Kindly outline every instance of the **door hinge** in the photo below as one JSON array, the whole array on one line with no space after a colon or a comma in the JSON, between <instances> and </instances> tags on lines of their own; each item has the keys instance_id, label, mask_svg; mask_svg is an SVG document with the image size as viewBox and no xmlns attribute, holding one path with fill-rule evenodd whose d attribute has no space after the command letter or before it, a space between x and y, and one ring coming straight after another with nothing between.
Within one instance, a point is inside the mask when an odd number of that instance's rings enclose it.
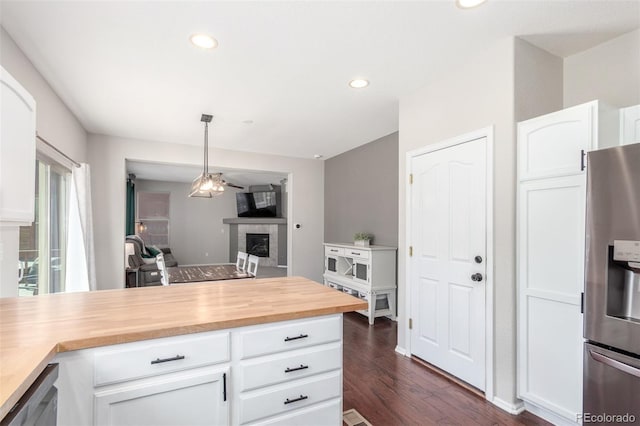
<instances>
[{"instance_id":1,"label":"door hinge","mask_svg":"<svg viewBox=\"0 0 640 426\"><path fill-rule=\"evenodd\" d=\"M585 301L584 292L582 292L581 295L581 313L584 313L584 309Z\"/></svg>"},{"instance_id":2,"label":"door hinge","mask_svg":"<svg viewBox=\"0 0 640 426\"><path fill-rule=\"evenodd\" d=\"M409 329L412 329L413 327L413 325L412 318L409 318Z\"/></svg>"},{"instance_id":3,"label":"door hinge","mask_svg":"<svg viewBox=\"0 0 640 426\"><path fill-rule=\"evenodd\" d=\"M412 257L413 255L413 248L411 245L409 248L409 256Z\"/></svg>"},{"instance_id":4,"label":"door hinge","mask_svg":"<svg viewBox=\"0 0 640 426\"><path fill-rule=\"evenodd\" d=\"M409 176L409 183L412 184L413 184L413 176L412 172Z\"/></svg>"},{"instance_id":5,"label":"door hinge","mask_svg":"<svg viewBox=\"0 0 640 426\"><path fill-rule=\"evenodd\" d=\"M584 171L586 167L586 154L585 150L581 150L581 171Z\"/></svg>"}]
</instances>

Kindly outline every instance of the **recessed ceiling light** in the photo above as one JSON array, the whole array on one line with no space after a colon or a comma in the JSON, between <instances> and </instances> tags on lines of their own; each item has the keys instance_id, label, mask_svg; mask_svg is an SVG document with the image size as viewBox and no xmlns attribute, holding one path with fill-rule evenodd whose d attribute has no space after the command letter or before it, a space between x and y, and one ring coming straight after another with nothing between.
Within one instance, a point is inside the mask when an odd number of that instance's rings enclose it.
<instances>
[{"instance_id":1,"label":"recessed ceiling light","mask_svg":"<svg viewBox=\"0 0 640 426\"><path fill-rule=\"evenodd\" d=\"M314 159L319 159L323 158L323 155L319 154L314 154Z\"/></svg>"},{"instance_id":2,"label":"recessed ceiling light","mask_svg":"<svg viewBox=\"0 0 640 426\"><path fill-rule=\"evenodd\" d=\"M473 8L482 4L486 2L488 0L456 0L456 4L459 8L466 9Z\"/></svg>"},{"instance_id":3,"label":"recessed ceiling light","mask_svg":"<svg viewBox=\"0 0 640 426\"><path fill-rule=\"evenodd\" d=\"M195 34L190 37L191 43L198 47L205 49L212 49L217 48L218 44L217 40L210 36L206 34Z\"/></svg>"},{"instance_id":4,"label":"recessed ceiling light","mask_svg":"<svg viewBox=\"0 0 640 426\"><path fill-rule=\"evenodd\" d=\"M349 86L353 88L363 88L368 86L369 85L369 81L364 79L354 79L349 82Z\"/></svg>"}]
</instances>

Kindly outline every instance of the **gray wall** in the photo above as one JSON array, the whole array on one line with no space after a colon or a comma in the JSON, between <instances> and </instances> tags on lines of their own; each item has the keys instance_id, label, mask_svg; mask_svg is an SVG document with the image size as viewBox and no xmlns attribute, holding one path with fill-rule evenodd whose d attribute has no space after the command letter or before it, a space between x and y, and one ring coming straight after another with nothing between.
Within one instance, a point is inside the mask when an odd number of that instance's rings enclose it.
<instances>
[{"instance_id":1,"label":"gray wall","mask_svg":"<svg viewBox=\"0 0 640 426\"><path fill-rule=\"evenodd\" d=\"M325 242L351 242L356 232L367 232L374 235L373 244L397 247L398 238L398 132L396 132L329 159L325 160L325 183L324 187L325 207L325 229L324 236Z\"/></svg>"},{"instance_id":2,"label":"gray wall","mask_svg":"<svg viewBox=\"0 0 640 426\"><path fill-rule=\"evenodd\" d=\"M179 264L201 264L224 263L228 262L229 256L229 225L222 224L222 218L237 217L235 195L235 190L226 190L223 195L212 199L198 198L191 198L187 196L191 187L191 183L180 183L143 180L136 180L136 191L165 192L170 192L170 210L169 245Z\"/></svg>"},{"instance_id":3,"label":"gray wall","mask_svg":"<svg viewBox=\"0 0 640 426\"><path fill-rule=\"evenodd\" d=\"M514 80L514 113L516 122L522 121L559 110L563 108L563 59L558 57L523 40L515 38L514 67L515 71Z\"/></svg>"},{"instance_id":4,"label":"gray wall","mask_svg":"<svg viewBox=\"0 0 640 426\"><path fill-rule=\"evenodd\" d=\"M564 106L567 107L597 99L619 108L640 104L640 28L579 53L565 58L564 63Z\"/></svg>"}]
</instances>

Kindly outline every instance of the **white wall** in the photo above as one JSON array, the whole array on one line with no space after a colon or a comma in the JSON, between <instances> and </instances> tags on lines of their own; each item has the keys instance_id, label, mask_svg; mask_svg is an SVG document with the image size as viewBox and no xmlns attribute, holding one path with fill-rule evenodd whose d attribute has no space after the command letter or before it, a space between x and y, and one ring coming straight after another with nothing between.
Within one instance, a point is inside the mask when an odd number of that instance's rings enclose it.
<instances>
[{"instance_id":1,"label":"white wall","mask_svg":"<svg viewBox=\"0 0 640 426\"><path fill-rule=\"evenodd\" d=\"M0 27L0 64L36 99L36 128L40 135L70 157L79 162L85 161L86 157L87 134L80 123L11 38L4 28Z\"/></svg>"},{"instance_id":2,"label":"white wall","mask_svg":"<svg viewBox=\"0 0 640 426\"><path fill-rule=\"evenodd\" d=\"M125 219L125 201L126 159L144 161L200 165L202 161L202 147L167 143L143 141L100 135L89 135L88 155L92 170L92 185L97 278L99 289L119 288L123 287L123 278ZM324 170L322 161L217 149L210 147L210 162L213 166L289 173L288 189L290 198L288 222L291 245L288 249L289 275L299 275L321 282L323 263L324 204L323 195ZM293 229L293 223L301 223L301 229Z\"/></svg>"},{"instance_id":3,"label":"white wall","mask_svg":"<svg viewBox=\"0 0 640 426\"><path fill-rule=\"evenodd\" d=\"M564 106L567 107L597 99L619 108L640 104L640 28L582 52L565 58L564 63Z\"/></svg>"},{"instance_id":4,"label":"white wall","mask_svg":"<svg viewBox=\"0 0 640 426\"><path fill-rule=\"evenodd\" d=\"M405 213L407 173L405 152L489 126L494 125L494 194L494 281L495 331L494 393L503 400L512 403L516 400L515 383L515 170L514 99L514 38L505 38L446 74L433 79L419 91L400 99L399 184L399 252L398 256L399 302L398 344L403 348L407 338L405 334L406 321L405 292L407 246Z\"/></svg>"},{"instance_id":5,"label":"white wall","mask_svg":"<svg viewBox=\"0 0 640 426\"><path fill-rule=\"evenodd\" d=\"M221 195L212 199L187 197L192 187L190 183L168 182L136 179L136 191L163 192L170 193L169 245L176 260L181 264L200 264L227 263L229 259L229 225L223 224L221 219L237 217L235 190L231 189L227 190Z\"/></svg>"}]
</instances>

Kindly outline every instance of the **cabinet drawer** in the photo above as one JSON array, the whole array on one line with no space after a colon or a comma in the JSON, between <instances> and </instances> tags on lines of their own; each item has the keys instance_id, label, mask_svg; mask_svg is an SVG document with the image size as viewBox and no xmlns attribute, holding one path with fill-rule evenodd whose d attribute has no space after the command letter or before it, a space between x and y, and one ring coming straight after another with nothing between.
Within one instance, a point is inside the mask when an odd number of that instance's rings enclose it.
<instances>
[{"instance_id":1,"label":"cabinet drawer","mask_svg":"<svg viewBox=\"0 0 640 426\"><path fill-rule=\"evenodd\" d=\"M325 255L333 255L340 256L344 255L344 253L345 249L340 247L325 246Z\"/></svg>"},{"instance_id":2,"label":"cabinet drawer","mask_svg":"<svg viewBox=\"0 0 640 426\"><path fill-rule=\"evenodd\" d=\"M94 385L99 386L144 377L229 361L230 359L229 332L202 333L186 337L175 337L151 340L113 346L95 352L94 359L95 366Z\"/></svg>"},{"instance_id":3,"label":"cabinet drawer","mask_svg":"<svg viewBox=\"0 0 640 426\"><path fill-rule=\"evenodd\" d=\"M314 320L301 320L271 327L263 327L239 333L239 339L240 359L245 359L253 357L307 347L340 340L342 336L342 323L340 315Z\"/></svg>"},{"instance_id":4,"label":"cabinet drawer","mask_svg":"<svg viewBox=\"0 0 640 426\"><path fill-rule=\"evenodd\" d=\"M335 399L328 402L307 407L290 413L253 424L253 426L317 426L338 425L342 424L342 405L340 399Z\"/></svg>"},{"instance_id":5,"label":"cabinet drawer","mask_svg":"<svg viewBox=\"0 0 640 426\"><path fill-rule=\"evenodd\" d=\"M284 413L341 396L341 389L342 381L341 370L331 373L291 382L284 385L267 388L264 390L247 393L241 393L238 398L239 410L239 424L245 424L260 419Z\"/></svg>"},{"instance_id":6,"label":"cabinet drawer","mask_svg":"<svg viewBox=\"0 0 640 426\"><path fill-rule=\"evenodd\" d=\"M360 258L367 259L370 257L370 252L366 250L352 249L345 249L345 256L351 256Z\"/></svg>"},{"instance_id":7,"label":"cabinet drawer","mask_svg":"<svg viewBox=\"0 0 640 426\"><path fill-rule=\"evenodd\" d=\"M249 361L242 361L238 370L239 378L239 391L246 391L277 384L335 370L340 369L342 364L342 348L340 343L333 343L328 345L318 346L297 351L284 353Z\"/></svg>"}]
</instances>

